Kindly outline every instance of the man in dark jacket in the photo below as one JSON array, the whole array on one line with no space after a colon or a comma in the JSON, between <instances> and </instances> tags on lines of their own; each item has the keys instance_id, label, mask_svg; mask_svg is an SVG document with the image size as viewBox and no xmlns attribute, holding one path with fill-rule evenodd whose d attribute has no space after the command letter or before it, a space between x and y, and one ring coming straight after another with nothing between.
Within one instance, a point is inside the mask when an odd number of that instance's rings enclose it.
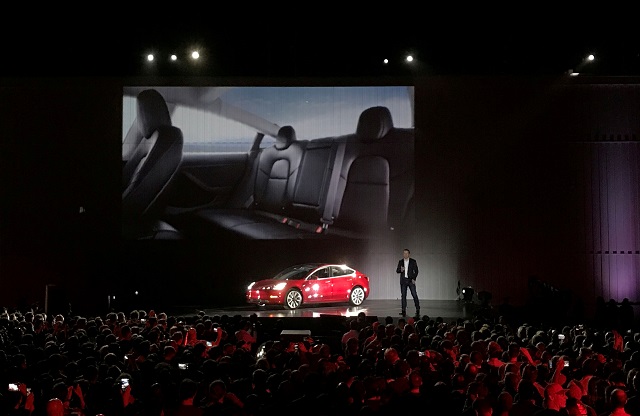
<instances>
[{"instance_id":1,"label":"man in dark jacket","mask_svg":"<svg viewBox=\"0 0 640 416\"><path fill-rule=\"evenodd\" d=\"M410 257L410 250L405 248L403 251L403 258L399 260L396 272L400 277L401 303L401 310L400 315L406 317L407 296L407 287L410 290L416 310L415 317L420 318L420 305L416 287L416 281L418 274L418 268L416 260Z\"/></svg>"}]
</instances>

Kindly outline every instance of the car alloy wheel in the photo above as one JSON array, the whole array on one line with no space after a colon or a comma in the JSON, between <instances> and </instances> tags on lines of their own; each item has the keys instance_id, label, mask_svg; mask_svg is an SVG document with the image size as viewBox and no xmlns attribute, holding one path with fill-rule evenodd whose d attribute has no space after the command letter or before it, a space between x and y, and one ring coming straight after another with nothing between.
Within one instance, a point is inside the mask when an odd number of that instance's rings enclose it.
<instances>
[{"instance_id":1,"label":"car alloy wheel","mask_svg":"<svg viewBox=\"0 0 640 416\"><path fill-rule=\"evenodd\" d=\"M292 289L286 294L285 301L285 307L288 309L297 309L302 303L302 295L298 290Z\"/></svg>"},{"instance_id":2,"label":"car alloy wheel","mask_svg":"<svg viewBox=\"0 0 640 416\"><path fill-rule=\"evenodd\" d=\"M363 288L359 286L355 286L352 290L350 294L350 303L355 306L358 306L362 304L365 298L365 293Z\"/></svg>"}]
</instances>

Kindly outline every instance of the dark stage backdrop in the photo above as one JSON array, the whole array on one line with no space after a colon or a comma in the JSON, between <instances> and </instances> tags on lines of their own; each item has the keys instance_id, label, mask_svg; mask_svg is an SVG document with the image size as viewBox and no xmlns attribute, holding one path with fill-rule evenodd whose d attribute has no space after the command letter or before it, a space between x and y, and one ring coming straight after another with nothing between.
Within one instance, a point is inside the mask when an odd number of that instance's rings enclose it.
<instances>
[{"instance_id":1,"label":"dark stage backdrop","mask_svg":"<svg viewBox=\"0 0 640 416\"><path fill-rule=\"evenodd\" d=\"M219 303L241 301L244 279L258 268L269 274L291 259L305 261L314 257L310 250L325 250L330 259L353 258L376 278L375 299L398 299L397 276L389 266L400 258L402 246L410 247L420 267L418 290L422 299L458 299L457 285L472 287L498 305L506 300L516 306L553 300L573 314L582 308L591 311L597 298L640 301L640 181L639 177L640 81L634 78L431 77L408 80L415 88L416 233L391 246L308 247L303 244L271 246L261 255L262 242L246 246L218 243L122 241L120 234L122 87L131 80L104 78L0 79L1 176L0 235L0 304L10 306L44 304L47 285L53 285L56 307L102 311L110 306L126 308L140 304ZM376 85L381 80L357 80L352 83ZM304 80L305 85L328 81Z\"/></svg>"},{"instance_id":2,"label":"dark stage backdrop","mask_svg":"<svg viewBox=\"0 0 640 416\"><path fill-rule=\"evenodd\" d=\"M580 313L580 309L592 310L596 298L640 301L640 211L638 207L640 191L639 169L640 85L620 79L593 79L589 82L573 79L442 78L430 80L417 90L416 108L421 108L416 124L425 139L417 143L419 177L423 183L417 187L421 228L418 251L430 282L426 289L427 298L454 298L457 282L492 294L492 303L499 304L506 300L513 304L538 303L542 308L550 305L574 310L567 313Z\"/></svg>"}]
</instances>

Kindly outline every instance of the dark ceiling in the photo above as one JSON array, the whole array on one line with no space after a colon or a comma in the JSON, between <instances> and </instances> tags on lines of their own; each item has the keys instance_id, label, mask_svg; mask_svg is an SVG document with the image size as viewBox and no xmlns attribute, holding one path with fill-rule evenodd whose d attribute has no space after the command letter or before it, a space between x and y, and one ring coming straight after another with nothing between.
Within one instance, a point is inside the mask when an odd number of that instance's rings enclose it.
<instances>
[{"instance_id":1,"label":"dark ceiling","mask_svg":"<svg viewBox=\"0 0 640 416\"><path fill-rule=\"evenodd\" d=\"M43 23L26 22L23 30L15 29L21 25L6 25L0 31L4 56L0 76L111 76L176 75L282 77L331 77L500 74L555 75L571 70L594 75L640 75L640 39L633 25L627 25L619 19L613 21L584 19L569 13L559 14L557 10L538 10L535 15L525 9L510 15L509 10L468 12L463 19L451 13L409 9L403 11L371 10L354 19L336 10L328 14L324 11L270 18L255 11L251 20L244 14L197 12L199 18L185 17L168 12L156 16L132 17L119 10L113 10L96 22L96 16L74 16L47 20ZM202 58L196 66L188 63L186 54L194 46L201 50ZM153 50L158 54L153 70L145 61L146 54ZM407 53L412 53L416 60L411 66L402 61ZM583 66L584 58L592 52L596 61ZM179 62L169 62L168 55L178 53ZM107 18L114 13L123 15L116 18Z\"/></svg>"}]
</instances>

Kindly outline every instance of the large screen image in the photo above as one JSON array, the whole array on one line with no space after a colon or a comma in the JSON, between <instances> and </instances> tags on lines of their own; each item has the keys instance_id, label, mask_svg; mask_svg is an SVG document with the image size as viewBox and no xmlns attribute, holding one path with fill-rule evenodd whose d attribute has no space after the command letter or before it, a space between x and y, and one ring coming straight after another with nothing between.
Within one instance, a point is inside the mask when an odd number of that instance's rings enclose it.
<instances>
[{"instance_id":1,"label":"large screen image","mask_svg":"<svg viewBox=\"0 0 640 416\"><path fill-rule=\"evenodd\" d=\"M293 86L124 86L123 93L122 161L123 165L122 234L124 241L177 240L209 247L217 246L223 256L236 249L260 251L260 258L270 257L274 270L302 261L340 261L358 265L376 276L375 269L385 269L384 279L395 265L378 264L381 257L394 262L415 228L414 173L414 86ZM392 295L379 292L382 298Z\"/></svg>"},{"instance_id":2,"label":"large screen image","mask_svg":"<svg viewBox=\"0 0 640 416\"><path fill-rule=\"evenodd\" d=\"M367 238L403 225L410 219L413 194L413 87L395 87L125 87L123 100L123 236L135 239L182 238L215 238L221 235L251 239L297 239L327 237Z\"/></svg>"}]
</instances>

